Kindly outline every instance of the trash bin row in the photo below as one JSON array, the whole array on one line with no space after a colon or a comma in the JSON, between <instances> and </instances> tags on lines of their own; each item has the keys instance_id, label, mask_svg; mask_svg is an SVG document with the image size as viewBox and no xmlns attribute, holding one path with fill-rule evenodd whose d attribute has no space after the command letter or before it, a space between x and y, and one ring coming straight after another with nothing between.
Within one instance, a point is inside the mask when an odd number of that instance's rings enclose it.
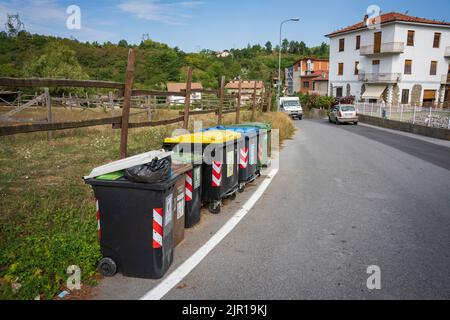
<instances>
[{"instance_id":1,"label":"trash bin row","mask_svg":"<svg viewBox=\"0 0 450 320\"><path fill-rule=\"evenodd\" d=\"M243 192L246 184L255 180L260 174L262 167L267 166L270 155L270 126L260 123L253 123L240 126L214 127L197 133L169 138L165 139L163 150L154 151L114 162L94 169L89 176L84 177L86 183L92 186L96 199L97 209L98 231L103 259L99 263L99 271L105 276L112 276L119 272L128 277L158 279L164 276L173 261L173 250L183 241L185 228L190 228L199 223L202 205L207 203L210 213L219 214L221 201L225 198L235 199L237 192Z\"/></svg>"}]
</instances>

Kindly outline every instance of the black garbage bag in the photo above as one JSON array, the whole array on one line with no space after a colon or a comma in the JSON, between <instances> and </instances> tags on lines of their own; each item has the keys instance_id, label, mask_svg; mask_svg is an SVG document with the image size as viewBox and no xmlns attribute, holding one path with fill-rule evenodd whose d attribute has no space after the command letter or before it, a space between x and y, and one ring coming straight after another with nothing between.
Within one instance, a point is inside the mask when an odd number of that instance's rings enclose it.
<instances>
[{"instance_id":1,"label":"black garbage bag","mask_svg":"<svg viewBox=\"0 0 450 320\"><path fill-rule=\"evenodd\" d=\"M151 162L146 164L133 167L125 170L125 177L129 180L134 182L147 183L155 183L162 182L170 178L171 174L171 156L163 159L154 158Z\"/></svg>"}]
</instances>

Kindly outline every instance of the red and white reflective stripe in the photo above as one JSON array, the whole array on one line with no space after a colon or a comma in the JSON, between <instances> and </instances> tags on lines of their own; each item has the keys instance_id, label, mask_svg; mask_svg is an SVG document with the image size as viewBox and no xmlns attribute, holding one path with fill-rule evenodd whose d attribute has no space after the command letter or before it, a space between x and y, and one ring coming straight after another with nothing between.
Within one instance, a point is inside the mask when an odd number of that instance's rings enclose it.
<instances>
[{"instance_id":1,"label":"red and white reflective stripe","mask_svg":"<svg viewBox=\"0 0 450 320\"><path fill-rule=\"evenodd\" d=\"M192 196L193 190L193 175L192 171L187 173L186 172L185 190L185 201L188 202L192 201L193 194Z\"/></svg>"},{"instance_id":2,"label":"red and white reflective stripe","mask_svg":"<svg viewBox=\"0 0 450 320\"><path fill-rule=\"evenodd\" d=\"M247 148L242 148L240 151L240 168L242 169L246 169L248 167L248 163L249 149Z\"/></svg>"},{"instance_id":3,"label":"red and white reflective stripe","mask_svg":"<svg viewBox=\"0 0 450 320\"><path fill-rule=\"evenodd\" d=\"M258 147L258 159L261 163L263 160L263 145L261 142Z\"/></svg>"},{"instance_id":4,"label":"red and white reflective stripe","mask_svg":"<svg viewBox=\"0 0 450 320\"><path fill-rule=\"evenodd\" d=\"M153 247L154 249L158 249L162 248L163 244L163 209L161 208L155 208L157 209L153 209Z\"/></svg>"},{"instance_id":5,"label":"red and white reflective stripe","mask_svg":"<svg viewBox=\"0 0 450 320\"><path fill-rule=\"evenodd\" d=\"M222 182L222 163L214 161L212 165L212 186L215 187L220 187Z\"/></svg>"},{"instance_id":6,"label":"red and white reflective stripe","mask_svg":"<svg viewBox=\"0 0 450 320\"><path fill-rule=\"evenodd\" d=\"M98 236L100 239L101 235L101 231L100 218L99 203L97 199L96 201L96 208L97 224Z\"/></svg>"}]
</instances>

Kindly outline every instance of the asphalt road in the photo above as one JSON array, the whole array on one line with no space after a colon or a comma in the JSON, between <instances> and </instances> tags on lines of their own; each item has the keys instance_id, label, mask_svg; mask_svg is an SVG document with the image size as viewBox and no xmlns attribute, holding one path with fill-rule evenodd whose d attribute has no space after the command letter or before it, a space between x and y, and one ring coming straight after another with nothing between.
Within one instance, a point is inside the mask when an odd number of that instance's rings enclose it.
<instances>
[{"instance_id":1,"label":"asphalt road","mask_svg":"<svg viewBox=\"0 0 450 320\"><path fill-rule=\"evenodd\" d=\"M232 232L186 277L180 286L167 294L164 299L433 299L450 299L450 148L398 134L364 126L338 126L319 120L297 122L299 130L294 140L287 142L281 154L280 171L256 206ZM369 265L378 265L381 270L381 290L369 290L366 285Z\"/></svg>"},{"instance_id":2,"label":"asphalt road","mask_svg":"<svg viewBox=\"0 0 450 320\"><path fill-rule=\"evenodd\" d=\"M163 299L450 299L450 147L433 143L406 135L365 126L337 126L322 120L304 120L296 123L299 129L294 139L287 142L281 152L280 169L263 196L236 228L178 285L167 294ZM250 189L226 207L220 216L205 215L201 225L187 234L187 241L175 251L177 256L171 272L218 230L251 194ZM151 280L128 279L118 276L102 281L97 299L132 299L139 298L158 283ZM366 285L367 269L371 264L381 268L381 290L369 290Z\"/></svg>"}]
</instances>

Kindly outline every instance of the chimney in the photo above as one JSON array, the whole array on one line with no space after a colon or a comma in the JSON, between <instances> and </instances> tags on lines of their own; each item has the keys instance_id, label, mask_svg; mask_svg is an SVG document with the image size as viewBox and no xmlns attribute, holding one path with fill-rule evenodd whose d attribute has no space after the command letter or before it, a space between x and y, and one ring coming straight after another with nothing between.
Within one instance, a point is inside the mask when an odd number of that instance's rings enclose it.
<instances>
[{"instance_id":1,"label":"chimney","mask_svg":"<svg viewBox=\"0 0 450 320\"><path fill-rule=\"evenodd\" d=\"M366 14L363 19L365 25L367 25L367 22L369 18L370 17Z\"/></svg>"}]
</instances>

